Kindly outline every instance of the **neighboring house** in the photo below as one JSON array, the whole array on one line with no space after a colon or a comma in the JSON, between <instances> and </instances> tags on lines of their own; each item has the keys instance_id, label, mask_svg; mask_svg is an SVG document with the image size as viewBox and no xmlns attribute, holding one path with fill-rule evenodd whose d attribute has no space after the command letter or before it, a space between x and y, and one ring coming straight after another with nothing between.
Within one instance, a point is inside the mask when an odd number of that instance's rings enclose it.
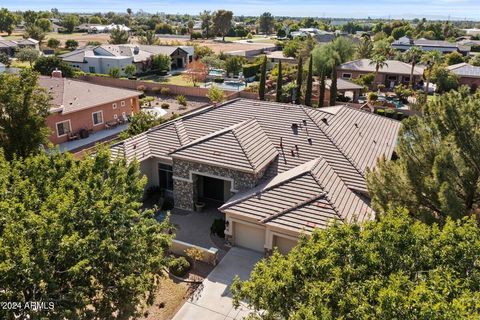
<instances>
[{"instance_id":1,"label":"neighboring house","mask_svg":"<svg viewBox=\"0 0 480 320\"><path fill-rule=\"evenodd\" d=\"M141 45L126 44L122 45L114 45L88 46L59 56L72 66L88 73L108 74L110 69L116 67L123 71L127 65L133 64L136 65L138 72L144 72L151 69L151 60L154 55L164 54L170 56L172 61L171 68L176 69L184 68L192 61L194 53L193 47L185 46L159 46Z\"/></svg>"},{"instance_id":2,"label":"neighboring house","mask_svg":"<svg viewBox=\"0 0 480 320\"><path fill-rule=\"evenodd\" d=\"M53 76L49 77L41 76L39 79L39 85L47 90L52 96L52 106L50 110L50 114L47 118L47 125L53 131L49 139L53 144L57 144L65 142L75 138L79 138L79 131L84 130L91 132L103 130L110 126L114 126L120 122L124 122L125 118L134 113L139 111L139 97L141 93L136 91L103 86L72 79L62 78L60 71L54 71Z\"/></svg>"},{"instance_id":3,"label":"neighboring house","mask_svg":"<svg viewBox=\"0 0 480 320\"><path fill-rule=\"evenodd\" d=\"M476 28L473 28L469 29L462 29L467 35L471 36L475 36L480 35L480 29Z\"/></svg>"},{"instance_id":4,"label":"neighboring house","mask_svg":"<svg viewBox=\"0 0 480 320\"><path fill-rule=\"evenodd\" d=\"M291 57L286 57L281 50L276 50L278 51L268 51L266 52L266 56L268 60L274 63L279 63L277 62L282 61L284 63L296 64L297 62L297 60L295 58Z\"/></svg>"},{"instance_id":5,"label":"neighboring house","mask_svg":"<svg viewBox=\"0 0 480 320\"><path fill-rule=\"evenodd\" d=\"M471 86L472 90L476 90L480 85L480 67L474 66L467 63L461 63L457 64L446 67L448 69L458 76L460 85L466 85Z\"/></svg>"},{"instance_id":6,"label":"neighboring house","mask_svg":"<svg viewBox=\"0 0 480 320\"><path fill-rule=\"evenodd\" d=\"M124 25L114 24L107 25L93 24L85 23L75 27L75 31L79 32L98 33L110 33L112 30L117 29L121 29L119 30L130 32L131 30L132 29Z\"/></svg>"},{"instance_id":7,"label":"neighboring house","mask_svg":"<svg viewBox=\"0 0 480 320\"><path fill-rule=\"evenodd\" d=\"M376 78L374 81L374 85L384 84L388 88L392 88L396 85L401 84L407 85L410 81L411 65L397 60L386 60L386 66L380 68ZM371 73L371 74L375 74L375 64L371 64L371 59L359 59L342 64L337 67L337 77L347 80L350 80L358 78L363 75ZM416 66L413 73L413 81L415 85L421 80L423 73L423 68Z\"/></svg>"},{"instance_id":8,"label":"neighboring house","mask_svg":"<svg viewBox=\"0 0 480 320\"><path fill-rule=\"evenodd\" d=\"M16 51L23 48L32 48L38 50L39 50L39 43L37 40L29 38L30 39L9 40L3 39L5 38L0 37L0 52L6 53L8 56L12 57L14 56Z\"/></svg>"},{"instance_id":9,"label":"neighboring house","mask_svg":"<svg viewBox=\"0 0 480 320\"><path fill-rule=\"evenodd\" d=\"M310 36L319 42L323 43L330 42L334 40L336 36L336 32L330 32L322 30L315 28L301 28L297 31L293 31L289 34L292 38L301 37L306 37Z\"/></svg>"},{"instance_id":10,"label":"neighboring house","mask_svg":"<svg viewBox=\"0 0 480 320\"><path fill-rule=\"evenodd\" d=\"M139 135L113 145L111 149L113 157L125 157L129 161L136 159L140 162L141 171L148 177L148 187L158 186L168 196L173 197L175 207L184 210L192 210L205 204L219 207L226 217L226 241L232 244L268 254L276 245L283 252L290 250L295 244L300 234L311 232L315 227L323 228L335 221L343 223L373 219L374 213L371 207L365 180L366 170L375 168L378 157L392 158L401 122L345 106L315 109L303 106L251 100L237 99L215 107L211 106L161 125Z\"/></svg>"},{"instance_id":11,"label":"neighboring house","mask_svg":"<svg viewBox=\"0 0 480 320\"><path fill-rule=\"evenodd\" d=\"M425 51L432 51L436 50L445 53L450 53L456 51L466 56L471 50L471 47L455 43L451 43L447 41L433 40L424 39L424 38L414 40L408 37L402 37L391 44L392 48L402 51L406 51L413 46L419 47Z\"/></svg>"},{"instance_id":12,"label":"neighboring house","mask_svg":"<svg viewBox=\"0 0 480 320\"><path fill-rule=\"evenodd\" d=\"M356 83L343 79L339 78L337 81L337 100L341 96L350 98L352 103L358 103L358 99L361 93L364 88ZM330 101L331 89L331 79L326 79L325 84L325 91L324 106L329 106ZM315 82L313 85L315 99L318 101L320 90L320 82Z\"/></svg>"}]
</instances>

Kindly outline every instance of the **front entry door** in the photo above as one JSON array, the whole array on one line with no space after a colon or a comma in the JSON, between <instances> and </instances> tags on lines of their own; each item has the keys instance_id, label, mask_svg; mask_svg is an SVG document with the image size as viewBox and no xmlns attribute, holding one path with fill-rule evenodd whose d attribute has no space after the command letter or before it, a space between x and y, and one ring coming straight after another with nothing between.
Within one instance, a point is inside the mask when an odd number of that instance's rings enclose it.
<instances>
[{"instance_id":1,"label":"front entry door","mask_svg":"<svg viewBox=\"0 0 480 320\"><path fill-rule=\"evenodd\" d=\"M203 193L204 197L210 199L222 202L224 202L224 180L207 177L203 177Z\"/></svg>"}]
</instances>

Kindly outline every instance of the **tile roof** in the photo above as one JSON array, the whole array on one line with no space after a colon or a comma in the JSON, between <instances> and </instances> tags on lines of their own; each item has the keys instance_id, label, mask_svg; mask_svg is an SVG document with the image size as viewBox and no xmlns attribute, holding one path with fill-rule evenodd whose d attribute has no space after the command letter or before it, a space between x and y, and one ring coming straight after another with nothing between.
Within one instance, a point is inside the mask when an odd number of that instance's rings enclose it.
<instances>
[{"instance_id":1,"label":"tile roof","mask_svg":"<svg viewBox=\"0 0 480 320\"><path fill-rule=\"evenodd\" d=\"M375 73L375 65L371 63L371 59L359 59L341 64L338 68L338 70L358 71ZM411 65L401 61L393 60L386 60L386 67L380 68L379 73L384 73L399 74L410 75L411 71ZM423 69L417 66L416 66L414 70L414 75L423 75Z\"/></svg>"},{"instance_id":2,"label":"tile roof","mask_svg":"<svg viewBox=\"0 0 480 320\"><path fill-rule=\"evenodd\" d=\"M41 76L39 79L39 85L45 88L52 96L52 109L58 110L60 107L63 114L70 113L111 102L138 96L142 93L136 91L98 85L82 81L72 79Z\"/></svg>"},{"instance_id":3,"label":"tile roof","mask_svg":"<svg viewBox=\"0 0 480 320\"><path fill-rule=\"evenodd\" d=\"M244 171L255 173L259 172L272 162L278 156L278 152L255 118L252 118L205 136L186 144L171 152L172 158L186 159L191 161L203 163ZM182 128L178 139L184 141L184 135Z\"/></svg>"},{"instance_id":4,"label":"tile roof","mask_svg":"<svg viewBox=\"0 0 480 320\"><path fill-rule=\"evenodd\" d=\"M451 71L457 75L461 77L473 77L477 78L480 77L480 67L469 65L471 64L465 63L459 63L461 64L457 64L446 67Z\"/></svg>"},{"instance_id":5,"label":"tile roof","mask_svg":"<svg viewBox=\"0 0 480 320\"><path fill-rule=\"evenodd\" d=\"M340 90L360 90L364 89L364 87L355 83L351 81L346 80L341 78L338 78L337 81L337 89ZM326 86L329 90L331 86L331 79L327 79L326 78L325 83ZM318 81L314 84L318 85Z\"/></svg>"},{"instance_id":6,"label":"tile roof","mask_svg":"<svg viewBox=\"0 0 480 320\"><path fill-rule=\"evenodd\" d=\"M355 220L362 221L373 218L374 213L369 204L354 192L350 190L325 159L319 157L288 171L281 173L269 182L258 187L236 195L220 208L222 212L240 215L260 223L289 229L293 231L311 231L316 227L324 228L334 221L351 222Z\"/></svg>"}]
</instances>

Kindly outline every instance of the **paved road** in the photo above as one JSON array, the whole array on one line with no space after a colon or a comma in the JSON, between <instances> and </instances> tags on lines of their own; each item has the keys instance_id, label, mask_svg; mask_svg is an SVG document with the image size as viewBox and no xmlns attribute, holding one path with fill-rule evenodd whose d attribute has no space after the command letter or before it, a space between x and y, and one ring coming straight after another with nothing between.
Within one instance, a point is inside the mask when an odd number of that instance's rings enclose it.
<instances>
[{"instance_id":1,"label":"paved road","mask_svg":"<svg viewBox=\"0 0 480 320\"><path fill-rule=\"evenodd\" d=\"M260 253L234 247L226 255L210 274L203 282L190 299L186 302L172 320L225 320L242 319L249 314L248 308L242 307L238 309L234 309L232 304L231 293L229 289L232 280L235 275L239 275L241 279L247 279L255 263L263 257Z\"/></svg>"}]
</instances>

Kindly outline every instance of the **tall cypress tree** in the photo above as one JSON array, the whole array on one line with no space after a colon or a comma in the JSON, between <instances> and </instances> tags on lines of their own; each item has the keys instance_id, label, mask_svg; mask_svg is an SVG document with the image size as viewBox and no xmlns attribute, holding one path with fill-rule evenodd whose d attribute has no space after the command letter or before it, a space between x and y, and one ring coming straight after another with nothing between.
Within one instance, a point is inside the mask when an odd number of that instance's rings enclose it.
<instances>
[{"instance_id":1,"label":"tall cypress tree","mask_svg":"<svg viewBox=\"0 0 480 320\"><path fill-rule=\"evenodd\" d=\"M281 61L279 61L278 66L278 75L277 79L276 96L276 102L282 102L282 65Z\"/></svg>"},{"instance_id":2,"label":"tall cypress tree","mask_svg":"<svg viewBox=\"0 0 480 320\"><path fill-rule=\"evenodd\" d=\"M320 73L321 71L320 78L319 99L318 103L318 107L320 107L320 108L324 106L325 94L325 85L326 71L324 67L322 67Z\"/></svg>"},{"instance_id":3,"label":"tall cypress tree","mask_svg":"<svg viewBox=\"0 0 480 320\"><path fill-rule=\"evenodd\" d=\"M337 77L336 68L334 65L332 68L331 78L330 95L330 106L334 106L336 104L337 92Z\"/></svg>"},{"instance_id":4,"label":"tall cypress tree","mask_svg":"<svg viewBox=\"0 0 480 320\"><path fill-rule=\"evenodd\" d=\"M301 100L301 90L303 78L302 79L303 69L303 63L302 58L300 55L299 60L297 67L297 71L296 90L295 103L298 104L300 104Z\"/></svg>"},{"instance_id":5,"label":"tall cypress tree","mask_svg":"<svg viewBox=\"0 0 480 320\"><path fill-rule=\"evenodd\" d=\"M265 95L266 77L267 59L265 55L264 58L261 69L261 74L259 86L259 99L261 100L265 100Z\"/></svg>"},{"instance_id":6,"label":"tall cypress tree","mask_svg":"<svg viewBox=\"0 0 480 320\"><path fill-rule=\"evenodd\" d=\"M313 67L313 62L312 55L310 55L309 66L307 80L307 84L305 96L305 105L310 106L311 106L312 91L313 79L312 71Z\"/></svg>"}]
</instances>

